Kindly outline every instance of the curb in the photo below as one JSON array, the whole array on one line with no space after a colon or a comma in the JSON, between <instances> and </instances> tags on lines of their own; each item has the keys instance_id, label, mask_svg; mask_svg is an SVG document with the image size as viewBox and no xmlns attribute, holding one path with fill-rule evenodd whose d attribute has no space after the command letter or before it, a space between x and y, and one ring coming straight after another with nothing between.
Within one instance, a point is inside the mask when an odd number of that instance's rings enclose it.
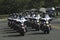
<instances>
[{"instance_id":1,"label":"curb","mask_svg":"<svg viewBox=\"0 0 60 40\"><path fill-rule=\"evenodd\" d=\"M4 21L8 19L0 19L0 21Z\"/></svg>"},{"instance_id":2,"label":"curb","mask_svg":"<svg viewBox=\"0 0 60 40\"><path fill-rule=\"evenodd\" d=\"M52 25L52 28L59 29L60 29L60 27L58 26Z\"/></svg>"}]
</instances>

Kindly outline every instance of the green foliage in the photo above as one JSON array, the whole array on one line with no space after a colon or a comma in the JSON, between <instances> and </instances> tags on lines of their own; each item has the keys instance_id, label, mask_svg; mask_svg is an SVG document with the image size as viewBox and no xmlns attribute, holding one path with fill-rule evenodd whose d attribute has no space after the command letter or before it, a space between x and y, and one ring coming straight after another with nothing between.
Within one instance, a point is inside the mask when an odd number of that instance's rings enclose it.
<instances>
[{"instance_id":1,"label":"green foliage","mask_svg":"<svg viewBox=\"0 0 60 40\"><path fill-rule=\"evenodd\" d=\"M7 14L13 12L20 12L22 10L34 8L39 8L43 6L47 7L58 6L60 1L60 0L0 0L0 14L5 14L3 13Z\"/></svg>"}]
</instances>

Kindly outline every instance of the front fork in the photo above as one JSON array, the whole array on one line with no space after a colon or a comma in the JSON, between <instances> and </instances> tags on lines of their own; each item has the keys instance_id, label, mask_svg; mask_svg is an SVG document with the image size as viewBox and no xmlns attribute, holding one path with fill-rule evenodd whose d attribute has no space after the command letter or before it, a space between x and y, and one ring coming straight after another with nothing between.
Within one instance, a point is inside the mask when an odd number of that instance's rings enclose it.
<instances>
[{"instance_id":1,"label":"front fork","mask_svg":"<svg viewBox=\"0 0 60 40\"><path fill-rule=\"evenodd\" d=\"M47 27L50 31L51 29L51 24L49 24L45 26L45 29L47 29Z\"/></svg>"},{"instance_id":2,"label":"front fork","mask_svg":"<svg viewBox=\"0 0 60 40\"><path fill-rule=\"evenodd\" d=\"M43 25L45 26L41 25L40 28L42 30L46 30L48 27L50 31L51 29L51 24L47 25Z\"/></svg>"},{"instance_id":3,"label":"front fork","mask_svg":"<svg viewBox=\"0 0 60 40\"><path fill-rule=\"evenodd\" d=\"M26 31L27 26L25 25L23 27L22 25L22 29L24 30L25 33Z\"/></svg>"}]
</instances>

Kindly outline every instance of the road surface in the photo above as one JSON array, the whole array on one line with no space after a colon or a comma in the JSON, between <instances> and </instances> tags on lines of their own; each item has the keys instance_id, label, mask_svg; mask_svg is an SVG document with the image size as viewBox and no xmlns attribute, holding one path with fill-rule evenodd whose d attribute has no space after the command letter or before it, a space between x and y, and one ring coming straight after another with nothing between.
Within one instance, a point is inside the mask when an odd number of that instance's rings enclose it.
<instances>
[{"instance_id":1,"label":"road surface","mask_svg":"<svg viewBox=\"0 0 60 40\"><path fill-rule=\"evenodd\" d=\"M7 21L6 20L2 20L1 22L0 20L0 40L60 40L60 29L56 28L52 28L52 31L51 29L50 34L43 34L43 32L42 31L38 31L30 30L24 35L26 36L20 36L19 33L18 33L12 29L9 28L7 24ZM56 20L52 21L52 25L60 26L59 22L60 24L60 19L54 19Z\"/></svg>"}]
</instances>

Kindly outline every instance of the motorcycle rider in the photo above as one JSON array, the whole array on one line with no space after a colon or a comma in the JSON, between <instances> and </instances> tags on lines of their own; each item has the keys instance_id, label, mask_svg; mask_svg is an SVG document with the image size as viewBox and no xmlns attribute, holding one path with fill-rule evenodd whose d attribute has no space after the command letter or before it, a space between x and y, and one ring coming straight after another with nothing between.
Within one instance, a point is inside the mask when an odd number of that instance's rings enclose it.
<instances>
[{"instance_id":1,"label":"motorcycle rider","mask_svg":"<svg viewBox=\"0 0 60 40\"><path fill-rule=\"evenodd\" d=\"M40 24L40 29L45 30L44 28L44 26L47 26L46 28L48 27L48 29L46 29L46 32L49 33L49 30L51 30L51 25L50 22L52 20L52 18L50 18L48 14L45 14L45 17L44 18L41 18L41 24ZM45 33L45 31L44 32ZM43 26L44 25L44 26Z\"/></svg>"}]
</instances>

